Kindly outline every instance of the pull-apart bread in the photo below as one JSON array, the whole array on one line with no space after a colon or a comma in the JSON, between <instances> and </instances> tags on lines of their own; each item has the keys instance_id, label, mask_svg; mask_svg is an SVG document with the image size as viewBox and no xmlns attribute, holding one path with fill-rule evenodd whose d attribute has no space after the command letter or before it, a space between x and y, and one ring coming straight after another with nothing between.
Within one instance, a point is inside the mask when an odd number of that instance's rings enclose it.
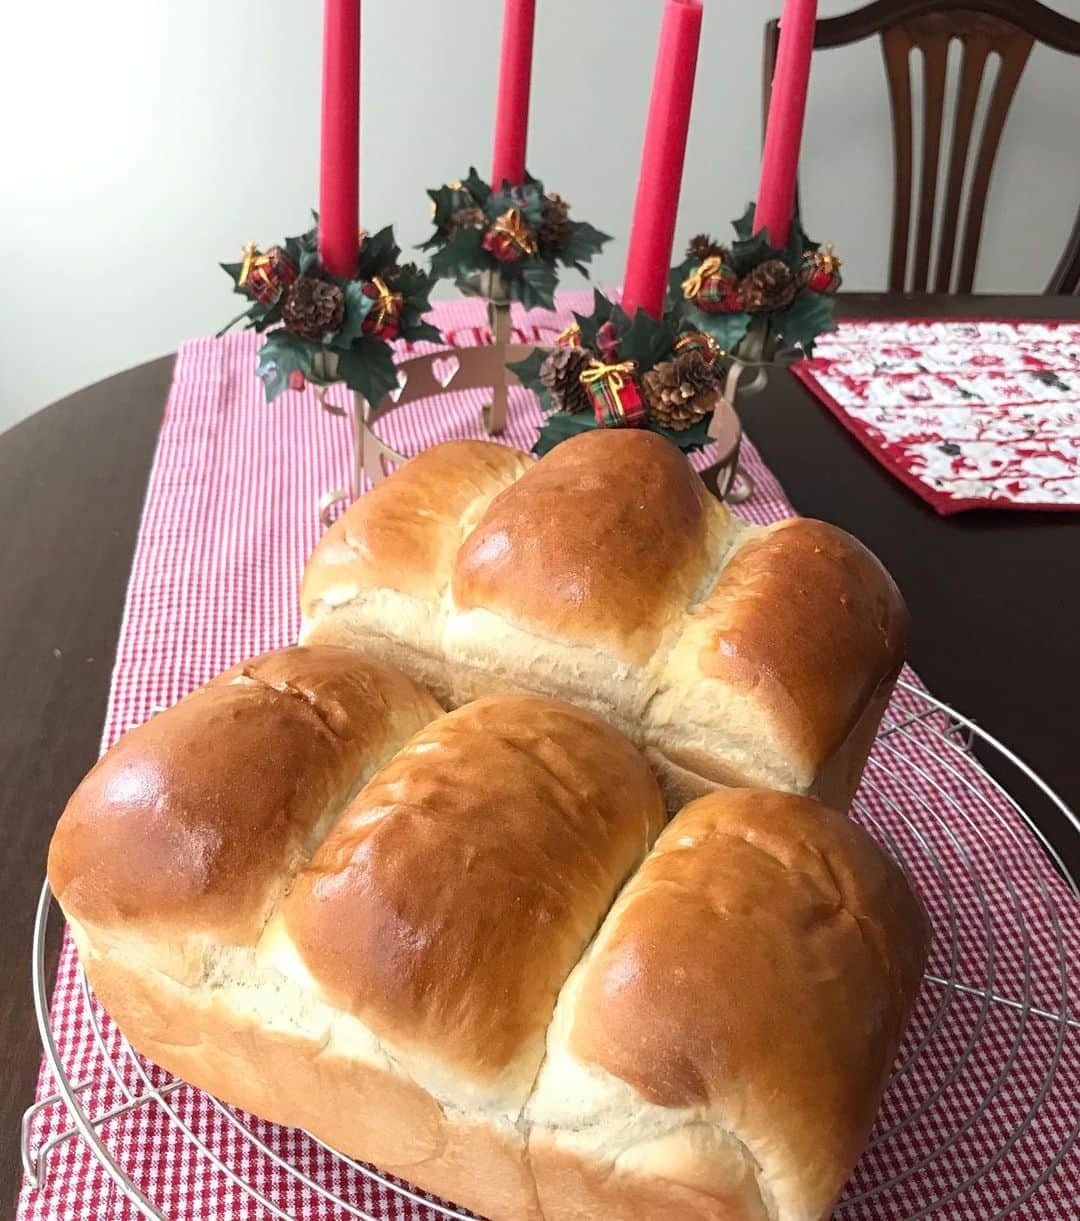
<instances>
[{"instance_id":1,"label":"pull-apart bread","mask_svg":"<svg viewBox=\"0 0 1080 1221\"><path fill-rule=\"evenodd\" d=\"M283 1124L302 1126L330 1145L495 1219L814 1221L827 1216L865 1141L920 980L926 949L926 919L899 869L856 824L806 797L733 788L696 800L667 825L659 786L641 751L593 711L537 695L490 695L446 715L412 678L349 649L288 648L232 669L118 741L73 794L51 844L48 879L70 922L89 981L134 1047L226 1101Z\"/></svg>"},{"instance_id":2,"label":"pull-apart bread","mask_svg":"<svg viewBox=\"0 0 1080 1221\"><path fill-rule=\"evenodd\" d=\"M559 445L540 461L494 443L457 440L424 451L351 506L326 533L308 562L302 589L302 642L348 646L399 666L453 708L483 694L524 690L567 700L599 712L645 749L667 792L670 809L721 785L758 785L813 796L842 811L850 801L904 655L908 622L903 600L885 569L855 538L821 521L790 520L765 528L743 523L713 498L677 448L652 432L625 429L588 432Z\"/></svg>"}]
</instances>

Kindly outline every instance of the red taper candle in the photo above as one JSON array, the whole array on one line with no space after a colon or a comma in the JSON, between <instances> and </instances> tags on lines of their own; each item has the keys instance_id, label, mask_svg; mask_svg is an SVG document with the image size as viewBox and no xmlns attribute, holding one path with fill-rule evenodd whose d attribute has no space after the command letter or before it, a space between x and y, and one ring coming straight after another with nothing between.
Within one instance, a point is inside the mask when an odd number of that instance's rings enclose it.
<instances>
[{"instance_id":1,"label":"red taper candle","mask_svg":"<svg viewBox=\"0 0 1080 1221\"><path fill-rule=\"evenodd\" d=\"M319 214L319 258L324 268L333 276L347 278L355 276L357 262L359 218L359 99L360 77L360 0L325 0L324 21Z\"/></svg>"},{"instance_id":2,"label":"red taper candle","mask_svg":"<svg viewBox=\"0 0 1080 1221\"><path fill-rule=\"evenodd\" d=\"M525 174L535 9L535 0L505 0L504 16L491 183L497 191L505 180L515 187L522 184Z\"/></svg>"},{"instance_id":3,"label":"red taper candle","mask_svg":"<svg viewBox=\"0 0 1080 1221\"><path fill-rule=\"evenodd\" d=\"M656 319L662 316L670 265L691 108L702 15L700 0L666 0L663 17L646 128L621 304L632 317L640 308Z\"/></svg>"},{"instance_id":4,"label":"red taper candle","mask_svg":"<svg viewBox=\"0 0 1080 1221\"><path fill-rule=\"evenodd\" d=\"M754 232L767 227L771 244L779 248L787 245L794 208L797 173L816 18L817 0L785 0L779 31L779 38L762 161L761 176L754 222Z\"/></svg>"}]
</instances>

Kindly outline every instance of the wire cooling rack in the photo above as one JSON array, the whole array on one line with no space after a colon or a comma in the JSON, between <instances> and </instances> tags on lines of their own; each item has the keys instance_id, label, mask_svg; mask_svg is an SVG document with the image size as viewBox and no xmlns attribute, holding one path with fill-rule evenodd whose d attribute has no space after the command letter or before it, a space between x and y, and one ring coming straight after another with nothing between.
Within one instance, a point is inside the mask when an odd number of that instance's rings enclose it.
<instances>
[{"instance_id":1,"label":"wire cooling rack","mask_svg":"<svg viewBox=\"0 0 1080 1221\"><path fill-rule=\"evenodd\" d=\"M1080 1181L1076 1160L1080 1120L1080 1006L1071 995L1070 970L1078 961L1078 886L1025 807L974 758L974 743L998 771L1058 812L1080 833L1080 821L1038 776L1001 743L911 681L901 681L866 768L852 813L905 867L932 917L935 941L920 1000L896 1064L870 1143L836 1211L842 1221L915 1221L920 1218L1074 1217ZM93 1067L82 1078L65 1066L50 1018L44 962L52 899L46 884L39 905L34 941L33 988L42 1044L58 1092L30 1106L22 1122L22 1157L30 1187L45 1189L60 1148L81 1138L126 1198L148 1217L174 1218L161 1175L137 1178L130 1139L122 1137L124 1119L153 1108L165 1118L154 1130L182 1143L182 1153L226 1180L233 1197L251 1206L251 1214L293 1218L296 1193L310 1193L310 1213L382 1221L388 1216L467 1218L471 1216L319 1145L316 1157L298 1157L285 1131L243 1114L146 1064L132 1051L80 979L94 1043ZM115 1103L94 1109L103 1078ZM273 1174L251 1174L253 1160L265 1159ZM186 1094L200 1098L202 1111L182 1104ZM192 1117L200 1112L214 1118L209 1128ZM318 1143L293 1132L309 1151ZM372 1204L397 1199L395 1210Z\"/></svg>"}]
</instances>

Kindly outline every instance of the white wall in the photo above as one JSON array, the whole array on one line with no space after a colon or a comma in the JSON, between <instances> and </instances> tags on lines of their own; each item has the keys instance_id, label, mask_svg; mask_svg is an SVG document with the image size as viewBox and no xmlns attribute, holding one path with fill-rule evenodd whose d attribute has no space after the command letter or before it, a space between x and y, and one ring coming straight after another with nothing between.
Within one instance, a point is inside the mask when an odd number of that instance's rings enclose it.
<instances>
[{"instance_id":1,"label":"white wall","mask_svg":"<svg viewBox=\"0 0 1080 1221\"><path fill-rule=\"evenodd\" d=\"M181 338L215 330L235 307L217 260L235 258L248 237L266 243L305 226L316 194L321 5L312 0L56 0L5 6L0 84L0 253L4 274L0 357L0 427L89 382L175 348ZM426 187L457 176L473 160L484 173L489 163L501 4L496 0L367 0L364 31L363 216L368 227L393 220L406 246L427 236ZM597 268L602 285L620 280L660 10L660 0L539 0L530 167L573 203L577 213L618 236ZM803 160L804 214L812 234L838 239L849 287L881 287L885 274L891 171L888 111L879 51L875 43L817 56ZM1080 64L1036 49L1014 106L992 189L978 288L1002 291L1040 289L1063 245L1080 193L1076 127L1080 111ZM679 240L705 227L721 230L756 191L761 27L780 0L708 0ZM822 0L823 16L855 7L853 0ZM1080 0L1058 0L1059 9L1080 19Z\"/></svg>"}]
</instances>

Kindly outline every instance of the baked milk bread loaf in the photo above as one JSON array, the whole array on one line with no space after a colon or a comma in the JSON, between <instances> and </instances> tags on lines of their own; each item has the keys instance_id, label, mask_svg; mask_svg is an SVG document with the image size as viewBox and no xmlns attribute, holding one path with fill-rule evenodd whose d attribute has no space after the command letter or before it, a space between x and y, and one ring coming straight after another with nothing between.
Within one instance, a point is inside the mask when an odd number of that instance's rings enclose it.
<instances>
[{"instance_id":1,"label":"baked milk bread loaf","mask_svg":"<svg viewBox=\"0 0 1080 1221\"><path fill-rule=\"evenodd\" d=\"M667 792L670 809L721 785L757 785L816 796L841 811L849 804L904 655L908 614L896 587L880 563L856 539L825 523L797 519L762 528L740 521L710 495L679 450L651 431L605 428L563 442L539 462L492 442L456 441L424 451L359 500L334 523L310 557L302 585L302 642L347 646L400 666L451 708L483 694L530 690L598 711L645 749Z\"/></svg>"},{"instance_id":2,"label":"baked milk bread loaf","mask_svg":"<svg viewBox=\"0 0 1080 1221\"><path fill-rule=\"evenodd\" d=\"M855 823L804 796L730 788L692 802L667 825L661 790L640 749L592 711L542 695L486 696L445 715L417 682L352 650L316 646L281 650L232 669L118 741L88 775L63 812L49 852L49 882L70 923L89 982L131 1043L142 1053L220 1098L278 1123L300 1126L334 1147L493 1218L550 1221L591 1218L816 1221L827 1216L865 1141L921 977L928 939L924 914L899 869Z\"/></svg>"}]
</instances>

